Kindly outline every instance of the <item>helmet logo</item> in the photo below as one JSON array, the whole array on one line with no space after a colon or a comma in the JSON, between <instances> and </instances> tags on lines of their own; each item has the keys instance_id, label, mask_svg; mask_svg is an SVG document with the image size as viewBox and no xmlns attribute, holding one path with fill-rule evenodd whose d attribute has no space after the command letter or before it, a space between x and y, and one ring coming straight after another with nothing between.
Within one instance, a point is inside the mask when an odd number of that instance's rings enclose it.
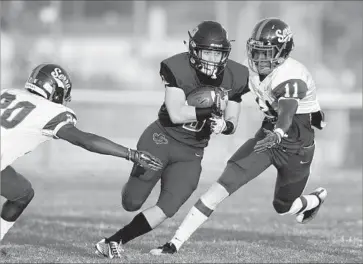
<instances>
[{"instance_id":1,"label":"helmet logo","mask_svg":"<svg viewBox=\"0 0 363 264\"><path fill-rule=\"evenodd\" d=\"M55 79L59 87L61 87L68 89L70 88L70 83L67 77L63 74L61 69L59 68L55 68L51 73L51 74ZM65 87L64 86L65 84Z\"/></svg>"},{"instance_id":2,"label":"helmet logo","mask_svg":"<svg viewBox=\"0 0 363 264\"><path fill-rule=\"evenodd\" d=\"M292 32L290 28L288 27L282 30L280 29L276 30L275 34L278 38L278 42L283 43L290 41L290 40L292 37Z\"/></svg>"}]
</instances>

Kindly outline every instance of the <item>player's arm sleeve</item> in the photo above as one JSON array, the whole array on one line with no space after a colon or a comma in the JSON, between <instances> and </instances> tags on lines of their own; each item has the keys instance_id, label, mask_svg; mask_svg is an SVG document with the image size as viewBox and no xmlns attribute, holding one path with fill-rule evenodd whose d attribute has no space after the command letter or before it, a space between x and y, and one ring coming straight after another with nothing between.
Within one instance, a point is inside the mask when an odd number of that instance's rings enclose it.
<instances>
[{"instance_id":1,"label":"player's arm sleeve","mask_svg":"<svg viewBox=\"0 0 363 264\"><path fill-rule=\"evenodd\" d=\"M177 80L175 76L171 70L165 62L161 62L160 75L164 83L166 89L165 92L165 104L169 114L171 121L175 124L180 124L197 121L196 112L196 108L194 107L185 105L186 97L185 92L178 84Z\"/></svg>"},{"instance_id":2,"label":"player's arm sleeve","mask_svg":"<svg viewBox=\"0 0 363 264\"><path fill-rule=\"evenodd\" d=\"M171 70L165 62L161 62L160 69L160 75L163 82L166 88L167 87L178 87L179 89L176 78Z\"/></svg>"},{"instance_id":3,"label":"player's arm sleeve","mask_svg":"<svg viewBox=\"0 0 363 264\"><path fill-rule=\"evenodd\" d=\"M59 129L66 125L70 125L75 126L77 122L77 119L74 113L67 111L66 111L59 114L52 119L43 127L42 131L43 135L51 137L57 139L57 133Z\"/></svg>"},{"instance_id":4,"label":"player's arm sleeve","mask_svg":"<svg viewBox=\"0 0 363 264\"><path fill-rule=\"evenodd\" d=\"M292 123L294 115L295 115L298 107L298 101L294 99L286 99L284 98L278 101L278 115L276 125L276 129L280 129L285 133L288 131Z\"/></svg>"},{"instance_id":5,"label":"player's arm sleeve","mask_svg":"<svg viewBox=\"0 0 363 264\"><path fill-rule=\"evenodd\" d=\"M78 146L91 152L125 158L128 157L129 149L112 141L100 136L90 133L84 132L80 130L71 124L68 124L61 127L57 132L57 137L66 141L74 145Z\"/></svg>"},{"instance_id":6,"label":"player's arm sleeve","mask_svg":"<svg viewBox=\"0 0 363 264\"><path fill-rule=\"evenodd\" d=\"M298 106L299 100L305 97L307 93L308 89L307 84L303 80L299 79L290 79L283 82L275 87L272 91L273 95L278 99L278 119L276 125L276 129L281 129L285 134L290 127L292 123L293 118L296 113Z\"/></svg>"},{"instance_id":7,"label":"player's arm sleeve","mask_svg":"<svg viewBox=\"0 0 363 264\"><path fill-rule=\"evenodd\" d=\"M273 95L278 99L283 98L292 98L298 100L302 99L306 96L308 89L307 85L303 80L299 79L290 79L288 80L283 82L276 86L272 91Z\"/></svg>"}]
</instances>

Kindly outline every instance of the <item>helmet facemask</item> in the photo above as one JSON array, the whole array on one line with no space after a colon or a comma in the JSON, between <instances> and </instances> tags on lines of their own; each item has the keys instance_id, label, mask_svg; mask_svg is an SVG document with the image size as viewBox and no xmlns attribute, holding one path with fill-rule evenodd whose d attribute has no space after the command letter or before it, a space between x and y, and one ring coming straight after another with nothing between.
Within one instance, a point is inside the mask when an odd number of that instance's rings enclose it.
<instances>
[{"instance_id":1,"label":"helmet facemask","mask_svg":"<svg viewBox=\"0 0 363 264\"><path fill-rule=\"evenodd\" d=\"M226 47L217 44L205 45L197 45L192 38L190 32L188 32L190 38L189 43L189 47L190 61L194 68L206 75L215 79L217 75L223 72L228 60L229 55L231 50L231 46L230 44ZM215 52L219 52L221 54L213 57L218 59L214 60L208 60L205 55L208 51Z\"/></svg>"},{"instance_id":2,"label":"helmet facemask","mask_svg":"<svg viewBox=\"0 0 363 264\"><path fill-rule=\"evenodd\" d=\"M284 54L283 50L284 51L287 44L285 41L280 47L276 45L267 45L260 41L257 41L251 38L247 41L247 53L249 65L252 70L262 75L266 75L270 74L273 70L284 62L288 56L288 54Z\"/></svg>"}]
</instances>

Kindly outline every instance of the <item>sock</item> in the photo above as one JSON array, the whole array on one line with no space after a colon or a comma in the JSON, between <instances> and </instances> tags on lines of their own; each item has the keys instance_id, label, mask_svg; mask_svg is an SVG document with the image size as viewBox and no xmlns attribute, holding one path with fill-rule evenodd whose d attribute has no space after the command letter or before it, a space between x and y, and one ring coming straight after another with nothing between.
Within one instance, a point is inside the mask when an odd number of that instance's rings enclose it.
<instances>
[{"instance_id":1,"label":"sock","mask_svg":"<svg viewBox=\"0 0 363 264\"><path fill-rule=\"evenodd\" d=\"M225 187L220 184L221 183L216 182L210 187L206 193L202 195L200 199L197 202L191 209L176 232L174 236L171 241L176 247L178 252L180 248L199 227L206 221L217 207L223 200L229 196L229 194Z\"/></svg>"},{"instance_id":2,"label":"sock","mask_svg":"<svg viewBox=\"0 0 363 264\"><path fill-rule=\"evenodd\" d=\"M291 214L295 215L296 214L301 214L316 207L321 203L316 195L302 195L294 201L288 213Z\"/></svg>"},{"instance_id":3,"label":"sock","mask_svg":"<svg viewBox=\"0 0 363 264\"><path fill-rule=\"evenodd\" d=\"M187 241L192 234L209 218L199 210L194 206L193 206L185 218L173 237L170 242L172 242L176 247L178 251L185 241Z\"/></svg>"},{"instance_id":4,"label":"sock","mask_svg":"<svg viewBox=\"0 0 363 264\"><path fill-rule=\"evenodd\" d=\"M120 242L124 244L130 241L135 238L147 233L152 230L152 229L148 222L143 213L138 213L133 219L130 223L118 231L113 235L106 240L111 241Z\"/></svg>"},{"instance_id":5,"label":"sock","mask_svg":"<svg viewBox=\"0 0 363 264\"><path fill-rule=\"evenodd\" d=\"M7 221L2 218L1 217L0 228L1 229L0 236L0 242L6 234L11 228L14 225L15 221L11 222Z\"/></svg>"}]
</instances>

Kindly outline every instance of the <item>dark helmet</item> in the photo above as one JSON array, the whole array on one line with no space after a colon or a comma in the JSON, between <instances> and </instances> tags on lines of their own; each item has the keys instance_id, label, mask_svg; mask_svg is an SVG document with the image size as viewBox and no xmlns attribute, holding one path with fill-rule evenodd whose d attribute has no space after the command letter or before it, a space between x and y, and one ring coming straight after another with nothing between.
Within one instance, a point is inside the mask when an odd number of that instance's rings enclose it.
<instances>
[{"instance_id":1,"label":"dark helmet","mask_svg":"<svg viewBox=\"0 0 363 264\"><path fill-rule=\"evenodd\" d=\"M228 38L228 34L221 24L213 21L204 21L195 28L190 33L188 30L189 38L189 47L190 63L195 69L200 71L209 76L215 76L223 71L227 63L228 58L231 50L231 42ZM208 61L202 58L202 50L220 51L222 54L220 61L216 62Z\"/></svg>"},{"instance_id":2,"label":"dark helmet","mask_svg":"<svg viewBox=\"0 0 363 264\"><path fill-rule=\"evenodd\" d=\"M262 75L267 75L284 62L289 56L294 47L293 36L291 29L285 22L277 18L266 18L257 23L254 28L250 37L247 42L247 54L250 68Z\"/></svg>"},{"instance_id":3,"label":"dark helmet","mask_svg":"<svg viewBox=\"0 0 363 264\"><path fill-rule=\"evenodd\" d=\"M65 104L71 100L71 94L72 84L69 75L61 66L54 64L42 64L34 68L31 73L25 85L25 89L37 94L55 103L61 104Z\"/></svg>"}]
</instances>

